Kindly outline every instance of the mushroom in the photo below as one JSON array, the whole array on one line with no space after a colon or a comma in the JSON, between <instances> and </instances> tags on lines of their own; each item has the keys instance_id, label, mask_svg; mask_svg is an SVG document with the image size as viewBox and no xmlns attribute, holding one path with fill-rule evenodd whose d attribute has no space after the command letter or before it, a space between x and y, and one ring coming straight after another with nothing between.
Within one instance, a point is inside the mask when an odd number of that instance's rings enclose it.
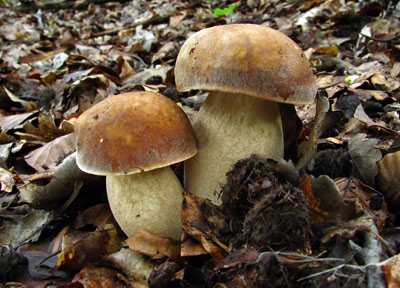
<instances>
[{"instance_id":1,"label":"mushroom","mask_svg":"<svg viewBox=\"0 0 400 288\"><path fill-rule=\"evenodd\" d=\"M173 101L160 94L152 92L132 92L116 95L96 104L83 113L78 119L75 127L78 167L88 173L106 176L106 186L108 199L113 215L123 231L130 237L140 227L144 227L153 233L180 240L181 232L181 206L183 198L183 188L175 174L168 166L172 164L186 160L196 154L197 150L194 132L186 115Z\"/></svg>"},{"instance_id":2,"label":"mushroom","mask_svg":"<svg viewBox=\"0 0 400 288\"><path fill-rule=\"evenodd\" d=\"M384 196L391 211L397 214L400 214L400 151L395 152L386 154L381 160L377 162L378 170L378 186L380 190Z\"/></svg>"},{"instance_id":3,"label":"mushroom","mask_svg":"<svg viewBox=\"0 0 400 288\"><path fill-rule=\"evenodd\" d=\"M199 151L195 157L185 162L185 188L195 195L212 200L216 204L222 203L216 194L220 189L221 185L226 183L226 174L238 160L254 154L277 160L283 157L283 144L282 127L278 102L294 104L304 104L313 103L317 89L315 78L307 58L297 44L281 32L263 26L251 24L230 24L204 29L189 37L179 52L175 68L175 79L177 89L182 92L197 89L209 90L209 94L202 106L193 125L198 143Z\"/></svg>"}]
</instances>

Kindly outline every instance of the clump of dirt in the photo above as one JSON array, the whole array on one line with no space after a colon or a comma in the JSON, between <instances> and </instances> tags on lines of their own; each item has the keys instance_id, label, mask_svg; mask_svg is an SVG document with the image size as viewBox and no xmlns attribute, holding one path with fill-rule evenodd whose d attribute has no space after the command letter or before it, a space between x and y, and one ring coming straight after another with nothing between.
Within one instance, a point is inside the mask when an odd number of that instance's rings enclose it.
<instances>
[{"instance_id":1,"label":"clump of dirt","mask_svg":"<svg viewBox=\"0 0 400 288\"><path fill-rule=\"evenodd\" d=\"M344 177L349 177L352 173L352 168L351 159L347 148L333 149L329 149L318 151L315 157L314 162L314 167L312 171L313 176L317 177L321 175L326 175L333 179Z\"/></svg>"},{"instance_id":2,"label":"clump of dirt","mask_svg":"<svg viewBox=\"0 0 400 288\"><path fill-rule=\"evenodd\" d=\"M308 202L300 189L273 171L282 170L277 167L271 170L271 161L254 155L249 158L239 161L228 174L228 182L222 189L222 196L223 208L230 223L231 234L230 239L226 239L236 250L245 247L250 247L259 251L273 250L298 251L306 251L309 246L309 224L308 220L309 210ZM280 165L274 162L274 166Z\"/></svg>"}]
</instances>

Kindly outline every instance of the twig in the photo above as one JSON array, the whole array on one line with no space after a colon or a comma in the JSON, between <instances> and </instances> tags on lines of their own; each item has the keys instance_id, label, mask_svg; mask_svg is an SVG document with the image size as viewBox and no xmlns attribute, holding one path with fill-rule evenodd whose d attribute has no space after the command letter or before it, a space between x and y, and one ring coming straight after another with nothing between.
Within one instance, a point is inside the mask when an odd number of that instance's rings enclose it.
<instances>
[{"instance_id":1,"label":"twig","mask_svg":"<svg viewBox=\"0 0 400 288\"><path fill-rule=\"evenodd\" d=\"M143 18L136 21L135 22L120 28L112 29L107 30L91 34L91 37L96 37L108 35L116 34L122 31L129 30L141 25L148 25L158 23L162 23L168 21L171 16L173 16L173 13L168 13L168 14L161 16L159 15L153 16L149 18Z\"/></svg>"},{"instance_id":2,"label":"twig","mask_svg":"<svg viewBox=\"0 0 400 288\"><path fill-rule=\"evenodd\" d=\"M393 36L389 38L377 38L363 34L364 33L360 33L360 35L368 39L378 42L390 42L399 38L400 38L400 33Z\"/></svg>"},{"instance_id":3,"label":"twig","mask_svg":"<svg viewBox=\"0 0 400 288\"><path fill-rule=\"evenodd\" d=\"M36 3L28 5L16 7L16 11L21 12L27 12L40 9L43 10L68 9L72 9L83 10L87 8L91 3L96 4L102 4L110 2L128 2L128 0L123 0L119 1L115 0L93 0L71 1L59 0L55 0L53 1L49 1Z\"/></svg>"}]
</instances>

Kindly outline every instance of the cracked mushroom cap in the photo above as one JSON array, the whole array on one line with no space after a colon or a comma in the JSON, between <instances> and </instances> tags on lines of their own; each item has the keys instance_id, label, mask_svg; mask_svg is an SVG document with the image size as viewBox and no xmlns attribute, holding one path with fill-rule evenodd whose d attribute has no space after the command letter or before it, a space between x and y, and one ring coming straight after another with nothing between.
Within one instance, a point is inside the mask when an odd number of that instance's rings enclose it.
<instances>
[{"instance_id":1,"label":"cracked mushroom cap","mask_svg":"<svg viewBox=\"0 0 400 288\"><path fill-rule=\"evenodd\" d=\"M294 104L306 104L313 103L317 89L315 78L307 58L299 46L287 36L276 30L263 26L252 24L229 24L204 29L194 34L185 42L180 51L176 62L175 71L176 86L179 91L187 91L195 89L214 90L233 93L239 93L273 101Z\"/></svg>"},{"instance_id":2,"label":"cracked mushroom cap","mask_svg":"<svg viewBox=\"0 0 400 288\"><path fill-rule=\"evenodd\" d=\"M81 170L91 174L102 175L120 175L131 174L163 167L185 160L195 155L197 151L195 136L190 123L186 115L175 102L160 94L152 92L144 92L140 91L116 95L108 98L91 107L78 118L75 128L77 148L77 163Z\"/></svg>"}]
</instances>

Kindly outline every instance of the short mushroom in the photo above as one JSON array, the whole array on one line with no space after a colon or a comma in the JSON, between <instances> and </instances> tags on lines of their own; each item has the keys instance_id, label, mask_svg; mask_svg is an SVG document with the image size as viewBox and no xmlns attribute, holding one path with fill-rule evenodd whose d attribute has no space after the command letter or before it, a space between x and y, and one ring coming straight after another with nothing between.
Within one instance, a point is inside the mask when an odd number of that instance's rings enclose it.
<instances>
[{"instance_id":1,"label":"short mushroom","mask_svg":"<svg viewBox=\"0 0 400 288\"><path fill-rule=\"evenodd\" d=\"M175 76L176 86L179 91L187 91L195 89L210 90L209 94L202 106L193 125L198 142L199 153L185 163L185 188L195 195L210 199L217 204L221 203L216 194L220 190L220 186L226 183L226 174L236 161L254 154L274 159L281 159L283 155L283 141L281 121L278 102L293 104L308 104L314 102L317 86L309 61L297 44L281 32L263 26L251 24L230 24L204 29L190 36L180 50L175 67Z\"/></svg>"},{"instance_id":2,"label":"short mushroom","mask_svg":"<svg viewBox=\"0 0 400 288\"><path fill-rule=\"evenodd\" d=\"M172 164L186 160L196 154L197 150L194 133L186 114L171 100L160 94L152 92L131 92L110 97L94 105L79 117L76 124L77 163L80 168L87 173L106 176L107 195L112 212L123 231L130 237L140 227L144 227L154 233L180 240L181 232L181 208L183 197L183 188L175 174L168 166Z\"/></svg>"}]
</instances>

